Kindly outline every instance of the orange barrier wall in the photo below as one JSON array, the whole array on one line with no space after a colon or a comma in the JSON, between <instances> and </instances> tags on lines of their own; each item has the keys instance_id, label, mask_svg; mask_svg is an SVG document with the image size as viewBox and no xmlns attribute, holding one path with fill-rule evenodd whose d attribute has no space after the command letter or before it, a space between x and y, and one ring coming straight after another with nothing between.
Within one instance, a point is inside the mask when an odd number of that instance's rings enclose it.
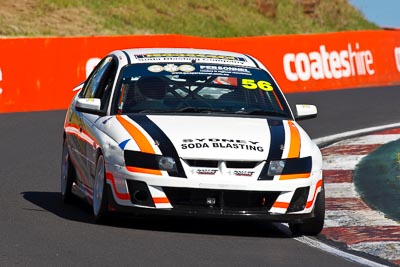
<instances>
[{"instance_id":1,"label":"orange barrier wall","mask_svg":"<svg viewBox=\"0 0 400 267\"><path fill-rule=\"evenodd\" d=\"M228 50L247 53L260 59L272 73L285 93L351 88L363 86L371 86L400 84L400 31L391 31L379 30L305 35L290 35L235 38L205 38L175 35L127 36L101 37L34 38L0 38L0 112L36 111L66 108L74 94L72 88L84 80L97 61L112 50L123 48L156 47L184 47Z\"/></svg>"}]
</instances>

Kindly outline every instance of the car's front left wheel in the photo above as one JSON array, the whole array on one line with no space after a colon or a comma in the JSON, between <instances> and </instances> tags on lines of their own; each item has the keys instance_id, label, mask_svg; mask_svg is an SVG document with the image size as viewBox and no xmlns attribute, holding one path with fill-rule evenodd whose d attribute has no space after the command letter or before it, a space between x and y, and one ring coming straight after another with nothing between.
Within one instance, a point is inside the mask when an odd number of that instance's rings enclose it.
<instances>
[{"instance_id":1,"label":"car's front left wheel","mask_svg":"<svg viewBox=\"0 0 400 267\"><path fill-rule=\"evenodd\" d=\"M325 213L325 193L324 186L322 186L321 190L317 197L314 209L314 215L316 216L310 219L306 219L303 223L289 223L289 227L291 231L294 235L309 235L314 236L319 234L322 230L324 225Z\"/></svg>"},{"instance_id":2,"label":"car's front left wheel","mask_svg":"<svg viewBox=\"0 0 400 267\"><path fill-rule=\"evenodd\" d=\"M96 167L94 186L93 193L93 212L95 221L98 223L104 222L107 217L108 207L106 183L105 172L105 164L103 155L100 154L97 160Z\"/></svg>"}]
</instances>

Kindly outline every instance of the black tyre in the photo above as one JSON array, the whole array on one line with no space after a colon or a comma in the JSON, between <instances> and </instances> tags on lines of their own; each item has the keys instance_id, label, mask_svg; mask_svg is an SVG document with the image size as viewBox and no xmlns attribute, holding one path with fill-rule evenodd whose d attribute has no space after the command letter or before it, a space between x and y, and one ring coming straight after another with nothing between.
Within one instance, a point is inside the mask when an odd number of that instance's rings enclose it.
<instances>
[{"instance_id":1,"label":"black tyre","mask_svg":"<svg viewBox=\"0 0 400 267\"><path fill-rule=\"evenodd\" d=\"M103 155L100 154L97 160L96 166L95 179L93 193L93 212L94 218L96 223L103 223L107 220L108 214L108 208L107 191L105 173L105 164Z\"/></svg>"},{"instance_id":2,"label":"black tyre","mask_svg":"<svg viewBox=\"0 0 400 267\"><path fill-rule=\"evenodd\" d=\"M324 223L325 217L325 191L323 185L321 190L322 191L318 194L315 205L314 209L314 213L315 217L310 219L304 220L303 223L289 223L289 227L293 235L297 236L298 235L309 235L313 236L317 235L322 231Z\"/></svg>"},{"instance_id":3,"label":"black tyre","mask_svg":"<svg viewBox=\"0 0 400 267\"><path fill-rule=\"evenodd\" d=\"M73 196L72 191L72 187L75 177L75 173L74 168L71 162L68 149L67 141L65 140L64 140L62 152L61 174L61 193L64 203L71 203L72 201Z\"/></svg>"}]
</instances>

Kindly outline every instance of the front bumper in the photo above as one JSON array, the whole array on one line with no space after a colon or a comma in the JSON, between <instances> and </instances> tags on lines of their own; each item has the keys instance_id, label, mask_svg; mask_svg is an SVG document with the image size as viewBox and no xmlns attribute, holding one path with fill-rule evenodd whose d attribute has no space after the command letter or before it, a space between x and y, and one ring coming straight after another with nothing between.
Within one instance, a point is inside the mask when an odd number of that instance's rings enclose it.
<instances>
[{"instance_id":1,"label":"front bumper","mask_svg":"<svg viewBox=\"0 0 400 267\"><path fill-rule=\"evenodd\" d=\"M322 187L322 171L311 173L310 178L296 179L289 181L264 181L238 180L230 181L222 179L201 179L179 178L132 173L121 167L110 165L107 169L107 180L110 204L114 210L132 213L155 215L168 215L183 216L224 218L228 217L257 218L283 222L298 222L313 217L313 209L315 200Z\"/></svg>"},{"instance_id":2,"label":"front bumper","mask_svg":"<svg viewBox=\"0 0 400 267\"><path fill-rule=\"evenodd\" d=\"M265 220L273 222L300 223L307 219L313 218L314 215L313 211L309 213L289 214L279 214L269 213L265 210L263 211L240 209L226 209L219 207L185 207L163 208L164 209L156 208L148 208L141 206L131 206L119 205L115 200L113 196L112 190L110 185L108 185L108 191L109 207L110 211L118 212L136 216L155 216L178 217L203 218L223 219L258 220Z\"/></svg>"}]
</instances>

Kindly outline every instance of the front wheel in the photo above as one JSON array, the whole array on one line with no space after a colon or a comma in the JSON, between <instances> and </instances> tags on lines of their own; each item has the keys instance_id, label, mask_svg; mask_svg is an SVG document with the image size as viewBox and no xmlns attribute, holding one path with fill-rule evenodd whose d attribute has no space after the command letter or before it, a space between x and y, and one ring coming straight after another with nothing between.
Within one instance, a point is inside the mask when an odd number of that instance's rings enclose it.
<instances>
[{"instance_id":1,"label":"front wheel","mask_svg":"<svg viewBox=\"0 0 400 267\"><path fill-rule=\"evenodd\" d=\"M289 227L293 235L309 235L313 236L317 235L322 231L324 223L325 215L325 193L324 188L322 185L321 191L318 195L315 205L314 209L314 213L315 217L310 219L306 219L303 223L289 223Z\"/></svg>"},{"instance_id":2,"label":"front wheel","mask_svg":"<svg viewBox=\"0 0 400 267\"><path fill-rule=\"evenodd\" d=\"M100 154L97 160L96 167L94 186L93 193L93 211L95 222L99 223L104 222L107 216L107 209L108 203L107 198L107 194L105 174L105 164L103 155Z\"/></svg>"}]
</instances>

